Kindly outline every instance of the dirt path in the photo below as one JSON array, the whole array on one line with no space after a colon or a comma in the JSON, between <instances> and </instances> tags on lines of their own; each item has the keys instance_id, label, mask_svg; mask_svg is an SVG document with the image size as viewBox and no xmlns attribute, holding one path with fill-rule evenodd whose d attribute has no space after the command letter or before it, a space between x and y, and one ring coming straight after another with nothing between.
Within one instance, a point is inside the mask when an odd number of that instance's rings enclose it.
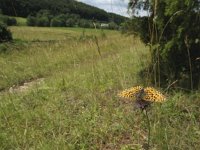
<instances>
[{"instance_id":1,"label":"dirt path","mask_svg":"<svg viewBox=\"0 0 200 150\"><path fill-rule=\"evenodd\" d=\"M15 85L11 87L10 87L8 91L11 93L18 92L24 92L33 87L34 86L36 86L44 82L44 78L38 78L27 82L25 82L22 84L17 86Z\"/></svg>"}]
</instances>

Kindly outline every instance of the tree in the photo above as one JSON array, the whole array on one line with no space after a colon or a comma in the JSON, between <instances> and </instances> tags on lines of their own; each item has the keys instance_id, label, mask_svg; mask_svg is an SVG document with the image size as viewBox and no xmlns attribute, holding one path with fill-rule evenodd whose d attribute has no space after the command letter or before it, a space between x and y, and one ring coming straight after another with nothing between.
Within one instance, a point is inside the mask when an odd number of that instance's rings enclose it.
<instances>
[{"instance_id":1,"label":"tree","mask_svg":"<svg viewBox=\"0 0 200 150\"><path fill-rule=\"evenodd\" d=\"M151 64L147 70L153 70L152 79L154 78L154 83L159 86L161 85L166 86L174 81L179 80L178 84L184 87L190 86L191 89L198 88L200 81L200 15L200 1L198 0L136 0L130 0L129 6L132 11L134 21L132 31L136 34L140 36L143 42L149 45L151 50L152 60ZM149 16L143 17L137 17L137 13L142 10L145 10L149 12Z\"/></svg>"}]
</instances>

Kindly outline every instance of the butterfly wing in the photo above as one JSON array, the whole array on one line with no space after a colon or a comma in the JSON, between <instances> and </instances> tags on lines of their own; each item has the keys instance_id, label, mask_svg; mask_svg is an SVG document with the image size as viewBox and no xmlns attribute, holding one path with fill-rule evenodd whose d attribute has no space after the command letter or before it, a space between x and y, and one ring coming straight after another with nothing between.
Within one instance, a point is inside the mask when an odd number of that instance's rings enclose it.
<instances>
[{"instance_id":1,"label":"butterfly wing","mask_svg":"<svg viewBox=\"0 0 200 150\"><path fill-rule=\"evenodd\" d=\"M140 86L135 86L137 87L133 87L125 90L119 93L118 96L124 98L134 98L143 88Z\"/></svg>"},{"instance_id":2,"label":"butterfly wing","mask_svg":"<svg viewBox=\"0 0 200 150\"><path fill-rule=\"evenodd\" d=\"M146 87L144 90L144 94L145 92L143 99L143 100L153 102L164 102L166 99L166 97L161 93L155 89L151 87Z\"/></svg>"}]
</instances>

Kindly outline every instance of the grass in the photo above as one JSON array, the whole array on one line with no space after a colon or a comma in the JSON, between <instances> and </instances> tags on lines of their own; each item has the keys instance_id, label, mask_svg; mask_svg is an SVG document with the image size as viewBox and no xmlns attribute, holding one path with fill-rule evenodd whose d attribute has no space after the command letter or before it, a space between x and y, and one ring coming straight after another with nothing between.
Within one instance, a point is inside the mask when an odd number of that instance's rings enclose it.
<instances>
[{"instance_id":1,"label":"grass","mask_svg":"<svg viewBox=\"0 0 200 150\"><path fill-rule=\"evenodd\" d=\"M148 48L143 45L138 38L122 36L119 32L113 31L104 31L104 35L100 30L87 29L83 33L83 29L65 28L47 28L25 27L12 27L11 30L15 39L21 39L14 43L6 45L7 51L0 53L0 65L3 69L0 70L0 88L3 89L0 95L0 149L120 149L124 150L135 149L142 149L142 145L147 141L147 125L140 111L134 110L131 102L121 100L116 96L119 90L139 84L144 84L138 77L138 73L148 62ZM191 94L186 94L179 92L174 92L169 97L167 102L162 105L154 104L149 113L152 135L150 143L152 149L200 149L200 119L199 103L200 96L199 92ZM33 86L23 91L13 92L9 92L10 87L19 85L37 78L44 78L44 81ZM93 36L97 36L101 53L100 57L97 50L97 46Z\"/></svg>"},{"instance_id":2,"label":"grass","mask_svg":"<svg viewBox=\"0 0 200 150\"><path fill-rule=\"evenodd\" d=\"M27 26L27 19L26 18L18 17L14 17L17 21L17 26Z\"/></svg>"}]
</instances>

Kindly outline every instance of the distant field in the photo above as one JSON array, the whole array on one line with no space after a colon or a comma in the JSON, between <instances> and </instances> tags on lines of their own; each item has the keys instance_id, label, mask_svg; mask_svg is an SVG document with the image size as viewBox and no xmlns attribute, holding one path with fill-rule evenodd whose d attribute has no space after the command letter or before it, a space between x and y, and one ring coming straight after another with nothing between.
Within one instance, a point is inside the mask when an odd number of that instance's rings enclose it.
<instances>
[{"instance_id":1,"label":"distant field","mask_svg":"<svg viewBox=\"0 0 200 150\"><path fill-rule=\"evenodd\" d=\"M145 47L138 39L134 39L130 37L122 36L119 32L115 31L107 30L83 29L77 28L49 28L27 27L11 27L10 29L13 33L13 38L19 40L13 44L7 45L8 52L1 55L5 55L1 59L2 64L5 69L2 73L3 75L0 88L4 88L23 82L23 80L29 80L29 78L35 78L38 76L46 76L46 74L58 73L59 71L63 72L63 69L67 69L67 70L77 63L77 65L83 65L83 62L86 62L86 64L90 64L91 62L107 58L117 54L122 51L130 51L135 50L134 55L137 53L142 53L139 55L143 55L148 51L144 51ZM135 59L131 60L135 62L139 65L137 61ZM99 56L98 47L102 56ZM134 40L137 45L133 45L133 40ZM98 41L95 40L94 36L96 36ZM129 61L128 59L125 61ZM146 59L142 60L145 61Z\"/></svg>"},{"instance_id":2,"label":"distant field","mask_svg":"<svg viewBox=\"0 0 200 150\"><path fill-rule=\"evenodd\" d=\"M16 39L19 39L32 42L33 41L38 41L36 40L43 41L63 41L64 43L67 42L62 40L72 39L74 40L72 41L79 43L79 41L73 39L74 38L76 38L77 39L82 37L83 35L83 38L91 38L87 36L91 36L95 35L103 38L104 34L111 37L116 36L118 36L119 38L120 33L115 31L109 30L98 30L92 29L74 28L56 27L30 27L26 26L28 27L12 27L10 28L13 33L13 37ZM88 41L90 41L89 39Z\"/></svg>"},{"instance_id":3,"label":"distant field","mask_svg":"<svg viewBox=\"0 0 200 150\"><path fill-rule=\"evenodd\" d=\"M139 71L148 63L149 59L148 47L141 43L139 39L135 37L122 35L118 31L73 28L50 28L28 27L10 27L15 40L13 43L5 44L0 46L4 51L0 53L0 90L0 149L72 149L76 150L83 149L105 149L120 150L142 149L142 145L147 141L147 126L141 112L134 109L132 103L128 101L124 101L116 96L118 91L133 86L141 84L145 84L145 79L141 80L138 76ZM188 149L186 150L200 149L200 100L200 96L199 92L189 95L179 92L169 95L168 101L162 105L153 105L150 111L150 116L152 131L151 145L153 149L161 150L170 149Z\"/></svg>"}]
</instances>

